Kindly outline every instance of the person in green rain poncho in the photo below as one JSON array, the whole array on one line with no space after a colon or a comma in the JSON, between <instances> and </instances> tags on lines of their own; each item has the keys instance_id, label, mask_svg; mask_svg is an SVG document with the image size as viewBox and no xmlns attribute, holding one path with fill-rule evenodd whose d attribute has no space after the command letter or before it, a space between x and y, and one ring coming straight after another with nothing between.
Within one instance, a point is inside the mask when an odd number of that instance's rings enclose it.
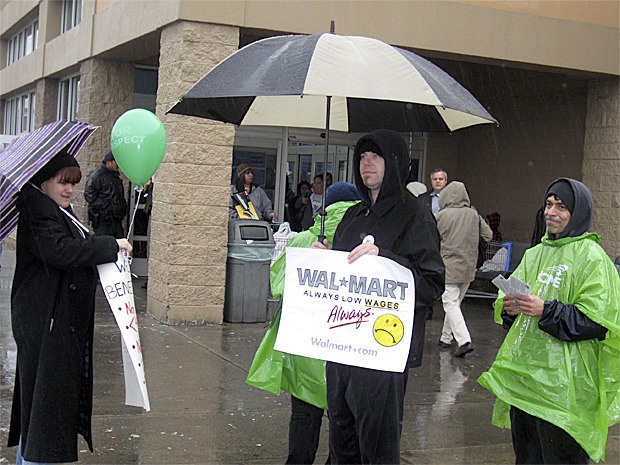
<instances>
[{"instance_id":1,"label":"person in green rain poncho","mask_svg":"<svg viewBox=\"0 0 620 465\"><path fill-rule=\"evenodd\" d=\"M274 318L255 355L246 383L275 394L283 390L291 394L291 416L289 428L289 450L286 464L310 464L314 462L319 441L321 424L324 412L327 408L325 372L325 361L285 353L273 350L280 322L280 308ZM356 187L351 183L339 182L331 185L326 195L326 213L324 231L327 240L331 242L337 227L348 208L358 203L362 199ZM273 298L280 299L284 292L286 257L284 252L273 264L270 274L270 285ZM317 213L313 226L293 237L288 244L289 247L309 248L319 235L321 219Z\"/></svg>"},{"instance_id":2,"label":"person in green rain poncho","mask_svg":"<svg viewBox=\"0 0 620 465\"><path fill-rule=\"evenodd\" d=\"M620 421L620 278L614 265L599 245L600 235L588 231L592 218L592 194L583 183L569 178L559 178L550 185L544 197L546 230L541 243L528 250L513 275L531 286L530 295L505 295L500 292L494 306L496 322L510 328L492 366L477 381L497 396L492 419L493 425L511 429L517 464L565 463L580 464L604 460L608 428Z\"/></svg>"}]
</instances>

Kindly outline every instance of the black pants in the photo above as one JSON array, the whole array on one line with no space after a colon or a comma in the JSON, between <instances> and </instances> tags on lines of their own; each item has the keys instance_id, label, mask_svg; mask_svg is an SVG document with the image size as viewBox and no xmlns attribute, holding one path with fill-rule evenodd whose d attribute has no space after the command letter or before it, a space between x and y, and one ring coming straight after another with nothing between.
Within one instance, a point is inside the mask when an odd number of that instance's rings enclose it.
<instances>
[{"instance_id":1,"label":"black pants","mask_svg":"<svg viewBox=\"0 0 620 465\"><path fill-rule=\"evenodd\" d=\"M291 415L289 429L289 452L286 460L286 464L313 464L319 443L320 432L324 410L295 397L291 395Z\"/></svg>"},{"instance_id":2,"label":"black pants","mask_svg":"<svg viewBox=\"0 0 620 465\"><path fill-rule=\"evenodd\" d=\"M544 420L529 414L512 406L510 412L513 444L516 456L516 464L589 464L589 456L581 446L567 433L562 429Z\"/></svg>"},{"instance_id":3,"label":"black pants","mask_svg":"<svg viewBox=\"0 0 620 465\"><path fill-rule=\"evenodd\" d=\"M329 435L331 461L335 464L391 464L400 463L400 439L402 428L404 398L408 369L401 373L386 372L327 362L326 371L328 405L330 422Z\"/></svg>"},{"instance_id":4,"label":"black pants","mask_svg":"<svg viewBox=\"0 0 620 465\"><path fill-rule=\"evenodd\" d=\"M125 238L123 228L120 220L116 221L100 221L95 228L94 226L93 229L96 236L102 236L107 235L115 237L117 239Z\"/></svg>"}]
</instances>

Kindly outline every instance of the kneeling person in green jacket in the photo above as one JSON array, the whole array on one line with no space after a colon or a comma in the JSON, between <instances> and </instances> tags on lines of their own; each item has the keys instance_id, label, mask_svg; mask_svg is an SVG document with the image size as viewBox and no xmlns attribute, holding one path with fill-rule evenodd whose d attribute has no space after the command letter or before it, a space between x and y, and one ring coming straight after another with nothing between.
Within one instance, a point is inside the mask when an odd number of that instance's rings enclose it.
<instances>
[{"instance_id":1,"label":"kneeling person in green jacket","mask_svg":"<svg viewBox=\"0 0 620 465\"><path fill-rule=\"evenodd\" d=\"M276 394L282 390L291 393L291 415L289 429L289 449L286 464L313 464L318 446L323 415L327 408L325 374L325 361L280 352L273 349L280 321L280 310L278 310L270 327L257 351L246 381L249 384ZM324 235L331 242L337 227L346 211L362 199L354 184L339 182L332 185L326 193L326 215L324 227ZM277 299L281 298L284 292L286 257L283 252L273 264L270 274L270 286L273 297ZM319 235L321 219L317 213L313 226L293 237L287 247L309 248Z\"/></svg>"},{"instance_id":2,"label":"kneeling person in green jacket","mask_svg":"<svg viewBox=\"0 0 620 465\"><path fill-rule=\"evenodd\" d=\"M620 421L620 278L613 264L599 244L600 235L588 232L592 221L592 194L583 183L569 178L560 178L550 185L545 195L545 210L546 233L541 243L528 250L513 275L531 286L531 295L500 295L495 303L495 321L510 329L492 367L478 381L497 396L492 419L494 425L511 429L517 464L539 464L560 463L583 464L604 459L608 428Z\"/></svg>"}]
</instances>

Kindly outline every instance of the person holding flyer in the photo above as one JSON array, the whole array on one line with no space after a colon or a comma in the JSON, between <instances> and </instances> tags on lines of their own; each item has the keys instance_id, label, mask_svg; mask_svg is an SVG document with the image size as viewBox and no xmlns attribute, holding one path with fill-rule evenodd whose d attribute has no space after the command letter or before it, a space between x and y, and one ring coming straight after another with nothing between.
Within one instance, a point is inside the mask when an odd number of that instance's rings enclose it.
<instances>
[{"instance_id":1,"label":"person holding flyer","mask_svg":"<svg viewBox=\"0 0 620 465\"><path fill-rule=\"evenodd\" d=\"M406 141L396 131L378 130L361 138L356 145L353 160L355 183L364 201L348 209L336 231L332 245L326 240L312 244L315 249L332 249L349 252L348 263L352 262L364 255L381 255L407 268L412 272L415 282L415 321L411 346L421 350L421 345L415 342L425 333L417 328L424 327L426 308L438 299L444 291L445 270L439 251L440 242L435 220L430 210L421 204L405 187L408 169L408 154ZM330 420L330 457L333 463L400 463L400 440L403 418L403 404L408 372L408 366L401 372L382 371L331 362L326 363L327 398Z\"/></svg>"},{"instance_id":2,"label":"person holding flyer","mask_svg":"<svg viewBox=\"0 0 620 465\"><path fill-rule=\"evenodd\" d=\"M592 222L592 193L583 183L570 178L559 178L548 187L544 199L546 230L541 243L527 250L521 262L508 281L499 280L496 285L508 293L500 292L495 304L495 321L509 330L492 366L479 379L479 383L497 396L492 419L494 426L511 429L517 464L552 464L560 463L583 464L604 460L608 428L620 422L620 278L612 262L599 244L600 235L588 231Z\"/></svg>"},{"instance_id":3,"label":"person holding flyer","mask_svg":"<svg viewBox=\"0 0 620 465\"><path fill-rule=\"evenodd\" d=\"M12 330L17 346L17 363L8 446L18 446L16 463L22 465L33 463L55 463L77 461L78 434L83 435L92 453L93 349L95 301L97 281L96 265L116 261L120 249L130 254L132 247L126 239L116 239L112 236L94 236L74 217L70 203L74 186L81 180L82 174L78 163L72 155L61 151L39 170L22 189L18 198L19 221L17 229L16 263L11 295L11 312Z\"/></svg>"}]
</instances>

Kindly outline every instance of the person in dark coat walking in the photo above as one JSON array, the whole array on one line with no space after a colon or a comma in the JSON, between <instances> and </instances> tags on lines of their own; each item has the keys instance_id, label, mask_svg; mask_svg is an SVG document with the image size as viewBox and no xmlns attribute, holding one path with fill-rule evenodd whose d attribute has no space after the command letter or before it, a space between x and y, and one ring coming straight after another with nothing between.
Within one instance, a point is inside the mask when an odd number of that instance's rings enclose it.
<instances>
[{"instance_id":1,"label":"person in dark coat walking","mask_svg":"<svg viewBox=\"0 0 620 465\"><path fill-rule=\"evenodd\" d=\"M70 204L73 188L81 179L81 172L75 157L61 151L40 170L22 190L18 198L19 219L16 246L16 264L11 296L12 331L17 347L17 362L8 446L18 446L17 463L41 462L52 463L77 461L78 434L82 434L92 452L91 416L92 412L93 380L92 358L94 325L95 293L97 282L96 265L116 261L119 249L130 253L132 248L128 241L110 236L93 236L73 215Z\"/></svg>"},{"instance_id":2,"label":"person in dark coat walking","mask_svg":"<svg viewBox=\"0 0 620 465\"><path fill-rule=\"evenodd\" d=\"M125 199L123 183L120 177L119 168L111 151L104 156L101 167L91 174L87 180L83 196L88 204L88 217L97 236L109 235L119 238L125 237L122 221L127 212L127 203Z\"/></svg>"},{"instance_id":3,"label":"person in dark coat walking","mask_svg":"<svg viewBox=\"0 0 620 465\"><path fill-rule=\"evenodd\" d=\"M353 160L355 183L363 199L361 203L348 209L335 233L332 249L350 252L347 260L353 261L365 254L378 255L390 259L411 270L415 280L415 321L408 364L419 365L423 345L426 308L440 297L444 289L444 268L439 249L440 240L435 220L430 210L419 202L405 187L408 168L408 154L406 141L397 132L380 130L362 137L356 145ZM333 463L399 463L404 397L408 374L408 366L400 373L375 370L331 362L326 364L327 397L330 422L330 456ZM326 239L323 243L315 242L312 248L327 249L331 246ZM373 240L363 240L370 235Z\"/></svg>"}]
</instances>

